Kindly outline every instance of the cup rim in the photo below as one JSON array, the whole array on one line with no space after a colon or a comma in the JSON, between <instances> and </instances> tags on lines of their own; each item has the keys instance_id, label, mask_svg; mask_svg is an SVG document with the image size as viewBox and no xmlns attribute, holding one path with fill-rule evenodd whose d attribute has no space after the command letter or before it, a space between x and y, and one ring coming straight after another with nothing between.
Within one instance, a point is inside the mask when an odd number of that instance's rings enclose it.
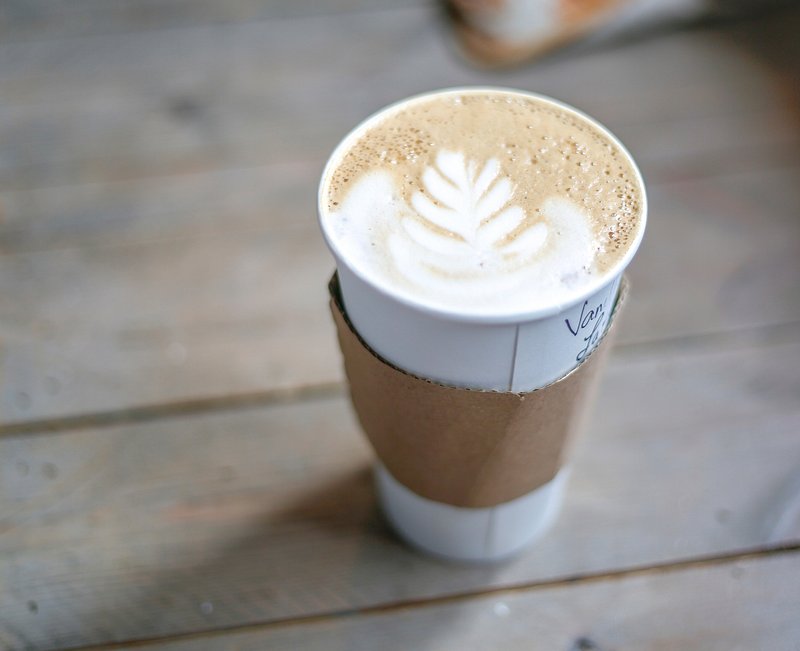
<instances>
[{"instance_id":1,"label":"cup rim","mask_svg":"<svg viewBox=\"0 0 800 651\"><path fill-rule=\"evenodd\" d=\"M410 308L433 317L468 323L499 324L516 323L546 318L564 311L586 299L611 282L624 271L638 250L644 235L647 220L648 204L646 189L641 171L627 148L607 127L577 108L548 96L534 92L498 86L481 86L450 87L416 94L389 104L374 112L351 129L335 148L324 166L318 189L318 221L324 240L339 265L343 265L366 284L388 298ZM437 305L433 302L418 299L397 290L388 283L365 273L342 253L334 238L330 235L326 222L328 215L326 193L329 181L336 166L358 137L387 115L406 106L435 97L481 92L506 94L533 98L573 114L586 121L611 141L631 166L641 193L641 216L635 237L622 257L610 268L579 289L565 294L564 300L550 302L534 310L480 312Z\"/></svg>"}]
</instances>

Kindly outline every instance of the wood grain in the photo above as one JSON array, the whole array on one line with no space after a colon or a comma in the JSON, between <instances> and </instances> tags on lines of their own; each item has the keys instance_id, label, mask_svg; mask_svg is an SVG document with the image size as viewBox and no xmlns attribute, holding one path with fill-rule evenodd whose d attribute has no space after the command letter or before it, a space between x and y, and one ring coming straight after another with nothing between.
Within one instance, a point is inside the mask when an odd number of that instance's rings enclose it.
<instances>
[{"instance_id":1,"label":"wood grain","mask_svg":"<svg viewBox=\"0 0 800 651\"><path fill-rule=\"evenodd\" d=\"M334 3L183 0L10 0L0 10L0 651L43 650L151 639L154 649L565 649L797 649L799 594L793 582L800 544L799 405L800 321L800 174L799 13L796 9L750 23L660 34L571 50L501 76L467 68L457 54L435 3L338 0ZM576 104L611 127L632 150L650 184L651 212L648 236L632 268L633 294L588 432L575 449L566 506L555 528L529 553L497 567L454 567L417 555L394 538L378 513L369 473L370 453L354 422L341 380L338 352L326 308L325 283L333 266L314 224L316 183L326 156L342 135L373 109L418 91L460 84L494 84L538 90Z\"/></svg>"},{"instance_id":2,"label":"wood grain","mask_svg":"<svg viewBox=\"0 0 800 651\"><path fill-rule=\"evenodd\" d=\"M499 83L496 77L463 67L450 50L428 6L384 10L115 35L0 44L0 203L0 423L6 424L327 384L341 378L322 288L333 266L314 224L316 184L325 157L341 135L371 110L397 97L432 87L460 83ZM800 228L793 214L799 198L796 106L773 54L793 33L771 21L754 23L750 40L738 38L743 29L676 33L576 57L564 56L503 76L502 83L551 93L578 104L608 123L630 145L652 185L649 235L631 271L635 294L619 341L637 343L779 324L800 320ZM775 42L765 46L756 36L767 31ZM782 22L800 25L796 12Z\"/></svg>"},{"instance_id":3,"label":"wood grain","mask_svg":"<svg viewBox=\"0 0 800 651\"><path fill-rule=\"evenodd\" d=\"M130 425L0 439L0 637L9 649L47 649L198 631L333 612L672 561L800 540L797 428L800 421L800 383L796 372L800 335L797 328L757 347L736 345L617 355L610 364L589 431L577 445L565 508L554 530L527 554L503 566L466 568L449 566L417 555L395 539L378 516L368 471L369 454L344 396Z\"/></svg>"},{"instance_id":4,"label":"wood grain","mask_svg":"<svg viewBox=\"0 0 800 651\"><path fill-rule=\"evenodd\" d=\"M798 553L762 558L746 559L676 570L663 571L562 586L500 592L445 603L374 614L345 616L296 626L256 627L245 631L205 635L190 639L154 643L143 647L154 651L191 651L209 648L253 651L266 648L278 650L396 650L417 649L429 651L503 649L510 651L607 651L651 651L681 649L702 649L706 651L751 651L758 648L773 651L796 651L800 628L796 614L800 604L800 592L785 579L796 572ZM138 648L121 645L119 649Z\"/></svg>"},{"instance_id":5,"label":"wood grain","mask_svg":"<svg viewBox=\"0 0 800 651\"><path fill-rule=\"evenodd\" d=\"M330 383L341 380L338 352L325 298L325 282L334 267L315 224L313 194L302 190L312 171L305 165L282 168L270 176L258 170L195 176L170 183L139 184L106 190L101 200L119 205L119 219L103 220L91 212L92 200L73 193L74 209L63 193L54 193L52 212L61 204L66 214L85 215L82 239L95 232L100 240L87 245L71 244L69 238L51 248L0 255L0 327L3 373L0 383L0 422L9 423ZM800 320L800 226L791 207L798 204L797 167L783 170L754 171L659 185L651 188L651 218L647 237L632 267L633 295L617 341L627 345L790 322ZM49 237L59 238L54 217ZM263 205L274 200L274 211L262 211ZM20 249L32 243L20 234ZM224 230L218 223L229 214Z\"/></svg>"},{"instance_id":6,"label":"wood grain","mask_svg":"<svg viewBox=\"0 0 800 651\"><path fill-rule=\"evenodd\" d=\"M498 76L466 67L452 49L451 38L431 7L407 6L388 11L324 16L37 42L0 44L0 132L4 145L0 162L0 189L27 189L265 165L293 161L320 161L349 129L378 107L416 92L461 84L503 84L550 94L577 105L610 126L628 144L648 175L682 168L682 162L702 154L724 162L731 152L787 151L798 141L797 123L779 76L770 74L770 60L725 32L677 33L577 57L559 56L539 65Z\"/></svg>"},{"instance_id":7,"label":"wood grain","mask_svg":"<svg viewBox=\"0 0 800 651\"><path fill-rule=\"evenodd\" d=\"M101 0L9 0L0 5L0 41L53 38L84 37L92 35L158 29L171 29L201 25L298 17L341 12L373 11L390 7L394 4L386 0L329 0L323 4L309 0L228 0L223 3L212 0L118 0L112 3ZM404 4L424 4L430 0L413 0Z\"/></svg>"}]
</instances>

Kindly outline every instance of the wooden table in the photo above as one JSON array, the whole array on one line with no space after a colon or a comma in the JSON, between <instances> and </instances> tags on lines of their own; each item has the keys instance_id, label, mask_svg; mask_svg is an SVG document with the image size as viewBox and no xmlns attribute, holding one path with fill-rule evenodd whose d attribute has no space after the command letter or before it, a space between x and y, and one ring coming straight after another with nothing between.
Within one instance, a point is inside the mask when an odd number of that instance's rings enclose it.
<instances>
[{"instance_id":1,"label":"wooden table","mask_svg":"<svg viewBox=\"0 0 800 651\"><path fill-rule=\"evenodd\" d=\"M684 29L655 29L569 50L512 72L489 73L464 65L434 4L383 0L289 1L29 0L0 6L0 650L28 649L295 649L800 650L800 74L800 14L796 10ZM649 184L652 214L645 243L631 270L633 293L587 434L579 442L565 508L555 528L531 552L498 567L456 567L419 556L395 539L377 510L369 472L370 454L350 412L324 289L333 265L316 228L314 194L323 162L339 138L366 114L393 100L431 88L472 83L507 85L551 94L585 109L616 131L638 159Z\"/></svg>"}]
</instances>

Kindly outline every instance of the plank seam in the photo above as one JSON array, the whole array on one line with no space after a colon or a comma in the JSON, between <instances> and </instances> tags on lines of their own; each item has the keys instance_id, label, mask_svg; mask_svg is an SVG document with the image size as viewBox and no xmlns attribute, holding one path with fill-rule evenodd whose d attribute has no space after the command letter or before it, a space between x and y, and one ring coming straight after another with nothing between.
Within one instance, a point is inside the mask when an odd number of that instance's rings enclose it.
<instances>
[{"instance_id":1,"label":"plank seam","mask_svg":"<svg viewBox=\"0 0 800 651\"><path fill-rule=\"evenodd\" d=\"M359 616L373 616L453 603L459 603L483 598L494 595L509 595L581 584L589 584L617 580L649 574L667 574L686 570L723 565L748 560L800 553L800 540L775 545L744 549L716 555L708 555L685 559L599 572L570 575L539 581L515 584L421 599L412 599L358 608L346 609L269 621L226 626L202 631L195 631L170 635L78 647L72 647L70 651L111 651L124 648L143 648L161 644L219 637L235 633L255 632L315 624Z\"/></svg>"},{"instance_id":2,"label":"plank seam","mask_svg":"<svg viewBox=\"0 0 800 651\"><path fill-rule=\"evenodd\" d=\"M96 428L135 424L158 420L234 410L296 403L306 401L330 399L341 395L344 390L344 383L336 381L299 387L203 398L176 402L148 405L104 412L96 412L60 418L11 423L0 425L0 437L30 434L47 434L73 431L79 429Z\"/></svg>"},{"instance_id":3,"label":"plank seam","mask_svg":"<svg viewBox=\"0 0 800 651\"><path fill-rule=\"evenodd\" d=\"M0 424L0 437L68 432L80 429L109 427L136 424L159 420L251 408L258 408L340 397L347 388L341 380L297 387L202 398L157 404L145 405L103 412L93 412L71 416ZM614 344L614 355L628 359L640 355L652 355L678 350L696 352L701 350L705 352L748 347L755 347L794 341L800 336L800 320L775 324L763 325L720 332L693 334L655 340Z\"/></svg>"}]
</instances>

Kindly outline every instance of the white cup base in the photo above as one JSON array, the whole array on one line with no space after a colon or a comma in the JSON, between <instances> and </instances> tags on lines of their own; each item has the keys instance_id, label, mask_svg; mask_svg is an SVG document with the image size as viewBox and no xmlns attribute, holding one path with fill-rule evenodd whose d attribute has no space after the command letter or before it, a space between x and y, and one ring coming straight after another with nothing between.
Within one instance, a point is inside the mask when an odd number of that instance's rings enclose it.
<instances>
[{"instance_id":1,"label":"white cup base","mask_svg":"<svg viewBox=\"0 0 800 651\"><path fill-rule=\"evenodd\" d=\"M502 560L521 551L547 531L554 521L559 511L569 470L564 468L548 483L525 495L494 507L478 508L464 508L433 501L416 494L397 481L379 461L375 470L375 480L385 515L399 534L411 544L426 553L448 560L475 562L490 562Z\"/></svg>"}]
</instances>

